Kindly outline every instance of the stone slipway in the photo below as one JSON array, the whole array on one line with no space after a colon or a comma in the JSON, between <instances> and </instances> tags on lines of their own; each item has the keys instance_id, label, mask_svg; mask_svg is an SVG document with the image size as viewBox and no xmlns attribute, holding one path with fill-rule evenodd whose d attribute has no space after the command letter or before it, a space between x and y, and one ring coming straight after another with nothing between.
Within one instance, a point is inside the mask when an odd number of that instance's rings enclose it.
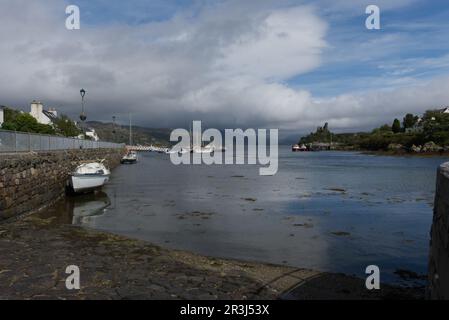
<instances>
[{"instance_id":1,"label":"stone slipway","mask_svg":"<svg viewBox=\"0 0 449 320\"><path fill-rule=\"evenodd\" d=\"M0 299L279 299L423 299L423 292L419 289L401 289L383 285L382 290L373 292L365 289L364 280L337 274L323 273L315 271L268 264L213 258L176 250L165 249L140 240L132 240L124 237L68 225L58 225L51 219L44 220L33 215L0 225ZM68 265L78 265L81 273L81 289L77 291L68 291L65 286L65 270Z\"/></svg>"}]
</instances>

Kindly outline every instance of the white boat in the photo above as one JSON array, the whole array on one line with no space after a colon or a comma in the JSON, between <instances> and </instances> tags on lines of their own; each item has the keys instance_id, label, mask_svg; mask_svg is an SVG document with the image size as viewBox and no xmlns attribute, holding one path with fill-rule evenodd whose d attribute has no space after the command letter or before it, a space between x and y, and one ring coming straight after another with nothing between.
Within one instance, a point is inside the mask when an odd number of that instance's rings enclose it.
<instances>
[{"instance_id":1,"label":"white boat","mask_svg":"<svg viewBox=\"0 0 449 320\"><path fill-rule=\"evenodd\" d=\"M214 148L212 147L207 146L205 147L194 147L193 149L193 153L210 153L214 152Z\"/></svg>"},{"instance_id":2,"label":"white boat","mask_svg":"<svg viewBox=\"0 0 449 320\"><path fill-rule=\"evenodd\" d=\"M309 151L307 147L303 144L301 146L297 144L296 144L292 146L292 151L295 152L300 152Z\"/></svg>"},{"instance_id":3,"label":"white boat","mask_svg":"<svg viewBox=\"0 0 449 320\"><path fill-rule=\"evenodd\" d=\"M208 149L213 151L216 152L225 152L226 150L227 149L223 146L219 146L217 147L213 142L203 148Z\"/></svg>"},{"instance_id":4,"label":"white boat","mask_svg":"<svg viewBox=\"0 0 449 320\"><path fill-rule=\"evenodd\" d=\"M191 152L187 149L181 148L182 149L173 148L171 149L167 149L165 152L165 153L170 154L183 154Z\"/></svg>"},{"instance_id":5,"label":"white boat","mask_svg":"<svg viewBox=\"0 0 449 320\"><path fill-rule=\"evenodd\" d=\"M131 164L136 163L138 160L137 152L133 151L129 151L121 160L121 163L124 164L128 163Z\"/></svg>"},{"instance_id":6,"label":"white boat","mask_svg":"<svg viewBox=\"0 0 449 320\"><path fill-rule=\"evenodd\" d=\"M202 142L200 145L195 145L193 142L193 136L192 125L190 128L190 138L191 136L190 143L190 150L188 150L192 153L197 153L204 154L208 153L210 154L215 152L216 151L225 151L225 147L216 147L214 143L215 142L212 142L205 146L204 146ZM201 139L201 134L197 139L196 141L200 141Z\"/></svg>"},{"instance_id":7,"label":"white boat","mask_svg":"<svg viewBox=\"0 0 449 320\"><path fill-rule=\"evenodd\" d=\"M102 187L109 179L110 174L110 170L106 168L102 162L93 162L89 163L86 163L79 165L71 175L69 182L74 192L79 193L89 192Z\"/></svg>"}]
</instances>

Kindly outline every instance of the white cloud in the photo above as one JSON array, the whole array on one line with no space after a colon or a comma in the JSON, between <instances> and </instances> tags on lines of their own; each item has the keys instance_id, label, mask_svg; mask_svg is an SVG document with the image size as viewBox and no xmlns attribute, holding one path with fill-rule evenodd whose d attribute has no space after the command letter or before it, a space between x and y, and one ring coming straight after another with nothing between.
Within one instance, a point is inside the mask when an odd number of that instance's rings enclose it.
<instances>
[{"instance_id":1,"label":"white cloud","mask_svg":"<svg viewBox=\"0 0 449 320\"><path fill-rule=\"evenodd\" d=\"M272 12L255 26L253 32L242 34L229 45L222 48L220 53L223 57L218 59L216 67L226 75L252 75L264 79L284 79L310 71L320 65L320 54L326 46L324 39L327 27L325 23L315 15L314 11L308 7L297 7Z\"/></svg>"}]
</instances>

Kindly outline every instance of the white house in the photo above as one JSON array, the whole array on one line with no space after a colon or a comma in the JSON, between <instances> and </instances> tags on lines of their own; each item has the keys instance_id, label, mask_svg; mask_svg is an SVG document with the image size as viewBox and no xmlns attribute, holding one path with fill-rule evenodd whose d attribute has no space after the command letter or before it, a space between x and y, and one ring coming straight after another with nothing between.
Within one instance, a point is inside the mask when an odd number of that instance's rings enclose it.
<instances>
[{"instance_id":1,"label":"white house","mask_svg":"<svg viewBox=\"0 0 449 320\"><path fill-rule=\"evenodd\" d=\"M101 140L99 138L99 137L96 132L95 129L91 128L88 128L87 130L86 128L85 135L92 138L92 140L97 141Z\"/></svg>"},{"instance_id":2,"label":"white house","mask_svg":"<svg viewBox=\"0 0 449 320\"><path fill-rule=\"evenodd\" d=\"M449 114L449 107L448 107L441 109L440 112L445 114Z\"/></svg>"},{"instance_id":3,"label":"white house","mask_svg":"<svg viewBox=\"0 0 449 320\"><path fill-rule=\"evenodd\" d=\"M0 106L0 127L1 127L4 121L4 107L2 106Z\"/></svg>"},{"instance_id":4,"label":"white house","mask_svg":"<svg viewBox=\"0 0 449 320\"><path fill-rule=\"evenodd\" d=\"M53 121L57 118L57 111L54 109L45 110L43 109L43 105L40 101L33 100L31 103L31 108L30 115L34 117L38 122L42 124L51 125Z\"/></svg>"},{"instance_id":5,"label":"white house","mask_svg":"<svg viewBox=\"0 0 449 320\"><path fill-rule=\"evenodd\" d=\"M419 133L423 131L423 121L422 117L419 117L416 122L413 126L409 128L405 128L405 132L410 133Z\"/></svg>"}]
</instances>

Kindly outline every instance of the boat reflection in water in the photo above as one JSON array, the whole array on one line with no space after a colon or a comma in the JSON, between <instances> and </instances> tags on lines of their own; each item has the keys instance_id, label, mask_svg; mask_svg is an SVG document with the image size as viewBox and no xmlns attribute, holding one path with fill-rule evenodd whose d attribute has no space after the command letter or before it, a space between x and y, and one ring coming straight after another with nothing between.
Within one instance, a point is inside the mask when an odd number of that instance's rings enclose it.
<instances>
[{"instance_id":1,"label":"boat reflection in water","mask_svg":"<svg viewBox=\"0 0 449 320\"><path fill-rule=\"evenodd\" d=\"M78 197L73 197L72 208L72 225L84 225L95 226L95 222L96 217L102 215L107 207L110 206L111 202L107 194L102 191Z\"/></svg>"},{"instance_id":2,"label":"boat reflection in water","mask_svg":"<svg viewBox=\"0 0 449 320\"><path fill-rule=\"evenodd\" d=\"M99 191L91 193L72 196L68 196L58 201L55 205L39 214L40 217L44 219L52 219L52 223L63 224L71 224L79 226L85 225L89 225L89 227L95 227L95 219L104 214L105 210L111 205L111 200L105 192Z\"/></svg>"}]
</instances>

